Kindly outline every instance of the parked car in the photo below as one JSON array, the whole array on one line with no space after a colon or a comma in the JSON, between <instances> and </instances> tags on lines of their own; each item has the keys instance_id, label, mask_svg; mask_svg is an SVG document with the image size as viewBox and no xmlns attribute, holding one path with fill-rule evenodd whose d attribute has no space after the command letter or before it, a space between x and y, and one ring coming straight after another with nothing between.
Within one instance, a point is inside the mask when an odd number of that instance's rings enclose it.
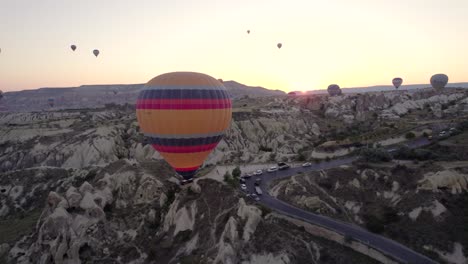
<instances>
[{"instance_id":1,"label":"parked car","mask_svg":"<svg viewBox=\"0 0 468 264\"><path fill-rule=\"evenodd\" d=\"M243 190L247 190L247 186L245 184L241 184L241 189Z\"/></svg>"},{"instance_id":2,"label":"parked car","mask_svg":"<svg viewBox=\"0 0 468 264\"><path fill-rule=\"evenodd\" d=\"M241 178L239 179L240 183L241 183L245 184L246 182L247 181L243 178Z\"/></svg>"},{"instance_id":3,"label":"parked car","mask_svg":"<svg viewBox=\"0 0 468 264\"><path fill-rule=\"evenodd\" d=\"M303 164L302 163L302 167L308 167L312 166L312 163L308 162L307 162Z\"/></svg>"},{"instance_id":4,"label":"parked car","mask_svg":"<svg viewBox=\"0 0 468 264\"><path fill-rule=\"evenodd\" d=\"M263 171L262 170L258 170L253 173L254 176L258 176L263 174Z\"/></svg>"},{"instance_id":5,"label":"parked car","mask_svg":"<svg viewBox=\"0 0 468 264\"><path fill-rule=\"evenodd\" d=\"M256 202L257 201L260 201L260 198L258 196L254 198Z\"/></svg>"},{"instance_id":6,"label":"parked car","mask_svg":"<svg viewBox=\"0 0 468 264\"><path fill-rule=\"evenodd\" d=\"M257 186L260 185L261 181L262 181L261 178L256 178L255 183L253 183Z\"/></svg>"},{"instance_id":7,"label":"parked car","mask_svg":"<svg viewBox=\"0 0 468 264\"><path fill-rule=\"evenodd\" d=\"M184 185L190 183L194 182L193 181L193 178L189 178L191 179L185 179L180 181L180 185Z\"/></svg>"},{"instance_id":8,"label":"parked car","mask_svg":"<svg viewBox=\"0 0 468 264\"><path fill-rule=\"evenodd\" d=\"M244 178L248 178L252 177L252 176L251 172L250 174L246 174L243 176L241 177Z\"/></svg>"},{"instance_id":9,"label":"parked car","mask_svg":"<svg viewBox=\"0 0 468 264\"><path fill-rule=\"evenodd\" d=\"M260 187L256 186L258 187L255 187L255 191L257 195L262 195L262 191Z\"/></svg>"},{"instance_id":10,"label":"parked car","mask_svg":"<svg viewBox=\"0 0 468 264\"><path fill-rule=\"evenodd\" d=\"M280 170L284 170L289 168L291 167L287 164L283 162L279 162L281 163L278 163L278 169Z\"/></svg>"},{"instance_id":11,"label":"parked car","mask_svg":"<svg viewBox=\"0 0 468 264\"><path fill-rule=\"evenodd\" d=\"M267 172L271 172L269 173L277 171L279 169L275 166L272 166L274 167L269 167L271 168L267 169Z\"/></svg>"}]
</instances>

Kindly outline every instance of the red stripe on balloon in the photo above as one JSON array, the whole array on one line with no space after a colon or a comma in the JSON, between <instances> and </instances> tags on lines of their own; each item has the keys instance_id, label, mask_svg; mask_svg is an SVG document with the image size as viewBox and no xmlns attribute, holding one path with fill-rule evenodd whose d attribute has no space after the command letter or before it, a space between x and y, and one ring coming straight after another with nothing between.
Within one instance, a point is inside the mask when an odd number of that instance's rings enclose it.
<instances>
[{"instance_id":1,"label":"red stripe on balloon","mask_svg":"<svg viewBox=\"0 0 468 264\"><path fill-rule=\"evenodd\" d=\"M211 144L202 145L190 146L165 146L153 144L152 146L158 151L160 152L171 153L189 153L200 152L209 151L213 149L217 146L218 143L213 143Z\"/></svg>"},{"instance_id":2,"label":"red stripe on balloon","mask_svg":"<svg viewBox=\"0 0 468 264\"><path fill-rule=\"evenodd\" d=\"M231 108L231 99L138 99L136 107L138 109L222 109Z\"/></svg>"}]
</instances>

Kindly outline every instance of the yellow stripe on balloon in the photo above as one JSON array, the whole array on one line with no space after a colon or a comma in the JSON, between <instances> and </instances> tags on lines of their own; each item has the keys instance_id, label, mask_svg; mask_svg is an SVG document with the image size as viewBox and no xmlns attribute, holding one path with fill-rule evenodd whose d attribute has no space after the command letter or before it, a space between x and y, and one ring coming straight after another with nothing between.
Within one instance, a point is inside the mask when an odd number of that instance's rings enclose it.
<instances>
[{"instance_id":1,"label":"yellow stripe on balloon","mask_svg":"<svg viewBox=\"0 0 468 264\"><path fill-rule=\"evenodd\" d=\"M224 131L229 127L231 119L232 111L231 109L222 109L170 110L149 110L137 110L137 118L142 130L146 133L153 134L204 134Z\"/></svg>"},{"instance_id":2,"label":"yellow stripe on balloon","mask_svg":"<svg viewBox=\"0 0 468 264\"><path fill-rule=\"evenodd\" d=\"M186 168L197 167L203 164L203 163L207 157L212 151L213 150L208 150L210 151L191 153L172 153L160 152L160 153L169 164L174 167L179 168Z\"/></svg>"}]
</instances>

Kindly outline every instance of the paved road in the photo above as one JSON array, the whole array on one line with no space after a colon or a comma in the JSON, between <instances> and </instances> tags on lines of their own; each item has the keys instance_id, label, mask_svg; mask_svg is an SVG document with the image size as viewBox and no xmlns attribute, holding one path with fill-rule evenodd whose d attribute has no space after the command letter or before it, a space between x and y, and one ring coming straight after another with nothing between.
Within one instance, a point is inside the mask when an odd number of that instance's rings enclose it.
<instances>
[{"instance_id":1,"label":"paved road","mask_svg":"<svg viewBox=\"0 0 468 264\"><path fill-rule=\"evenodd\" d=\"M263 192L260 203L281 213L333 230L339 233L352 236L354 240L359 240L373 248L386 254L398 260L403 263L416 263L420 264L431 263L438 263L396 242L379 235L373 233L359 226L306 211L286 203L270 195L266 192L269 182L275 179L280 179L289 177L296 175L300 172L307 172L333 168L349 164L358 158L356 157L344 157L346 158L335 159L328 162L322 162L305 168L301 167L289 168L291 169L268 173L264 172L263 175L259 176L262 180L260 187ZM431 143L426 138L419 138L405 144L409 147L414 148L420 147ZM249 193L253 193L255 180L257 176L254 176L246 180ZM390 146L387 150L394 148Z\"/></svg>"}]
</instances>

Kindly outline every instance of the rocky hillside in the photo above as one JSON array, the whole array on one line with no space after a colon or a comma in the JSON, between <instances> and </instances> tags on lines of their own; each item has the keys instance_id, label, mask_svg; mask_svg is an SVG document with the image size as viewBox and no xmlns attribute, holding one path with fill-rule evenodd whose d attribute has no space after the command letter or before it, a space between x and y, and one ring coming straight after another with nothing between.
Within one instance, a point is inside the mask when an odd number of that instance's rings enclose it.
<instances>
[{"instance_id":1,"label":"rocky hillside","mask_svg":"<svg viewBox=\"0 0 468 264\"><path fill-rule=\"evenodd\" d=\"M468 211L465 205L468 201L468 141L468 132L454 138L434 144L426 149L411 151L403 149L393 154L397 160L392 162L380 163L359 162L352 166L343 166L339 168L299 175L288 179L275 182L269 190L272 195L307 210L358 224L374 232L383 234L444 263L467 263L468 235L466 225L468 218ZM451 141L458 142L458 147L451 145L449 152L446 147Z\"/></svg>"},{"instance_id":2,"label":"rocky hillside","mask_svg":"<svg viewBox=\"0 0 468 264\"><path fill-rule=\"evenodd\" d=\"M0 262L15 263L232 263L279 263L346 263L350 261L362 263L375 263L374 261L339 245L310 235L303 230L270 213L266 208L262 208L244 200L236 190L213 180L199 180L188 188L181 188L173 182L172 174L166 164L158 161L137 163L122 159L100 167L62 169L53 167L39 167L12 171L0 174L0 197L2 205L0 220Z\"/></svg>"},{"instance_id":3,"label":"rocky hillside","mask_svg":"<svg viewBox=\"0 0 468 264\"><path fill-rule=\"evenodd\" d=\"M0 114L0 229L2 236L0 243L0 262L7 259L12 263L75 263L85 262L114 263L315 263L373 263L370 259L354 253L335 243L312 236L265 209L242 199L238 192L219 182L201 178L192 188L178 188L173 172L148 143L139 130L133 107L109 105L105 108ZM441 95L429 91L413 94L380 93L337 97L320 96L300 97L243 97L234 101L233 123L226 137L208 159L206 164L244 164L286 161L318 160L347 154L364 142L384 144L383 138L394 135L390 143L405 141L404 133L414 131L417 135L439 123L459 122L466 116L467 94L461 90ZM461 182L466 172L462 167L408 167L402 176L394 176L395 164L389 167L349 168L338 169L336 181L332 172L323 172L330 183L316 182L297 176L291 180L301 184L281 183L274 189L278 197L323 213L365 226L367 207L374 215L407 202L397 214L399 223L394 229L384 229L387 235L398 233L401 226L407 225L418 232L419 221L440 221L427 219L433 208L441 208L440 203L452 216L462 212L449 206L461 203L466 184L452 190L452 186L427 187L440 175L457 173L457 179L448 178L446 183ZM429 236L423 236L420 242L401 237L396 239L433 252L448 252L447 259L466 249L466 243L451 232L449 240L444 234L440 240L448 243L445 247ZM463 137L440 146L441 154L463 142ZM440 223L440 228L459 223L456 217ZM367 206L365 195L387 207L379 205ZM386 118L388 111L399 118ZM417 171L416 176L406 177L412 173L411 169Z\"/></svg>"}]
</instances>

